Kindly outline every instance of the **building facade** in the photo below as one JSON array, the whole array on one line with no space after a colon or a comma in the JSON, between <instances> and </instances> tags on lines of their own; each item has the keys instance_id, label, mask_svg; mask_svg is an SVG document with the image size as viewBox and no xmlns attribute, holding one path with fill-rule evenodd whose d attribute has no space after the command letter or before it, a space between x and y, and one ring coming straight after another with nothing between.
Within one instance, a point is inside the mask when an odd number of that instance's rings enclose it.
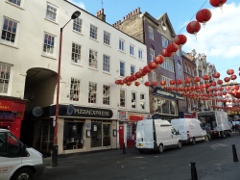
<instances>
[{"instance_id":1,"label":"building facade","mask_svg":"<svg viewBox=\"0 0 240 180\"><path fill-rule=\"evenodd\" d=\"M26 102L24 118L22 122L20 139L25 143L45 153L50 153L53 146L53 140L57 138L58 153L61 154L119 148L120 141L127 142L127 126L129 117L147 116L149 112L149 98L148 89L144 86L119 86L115 84L115 80L124 77L147 64L147 52L146 45L113 27L104 21L106 17L103 9L97 12L97 17L67 1L41 0L43 1L33 0L17 1L5 0L0 2L0 18L1 30L0 51L1 55L0 64L1 69L6 75L1 83L0 95L20 99ZM56 123L57 81L60 76L60 85L58 118ZM78 18L71 20L71 15L77 10L82 13ZM131 116L121 119L122 111ZM59 53L60 40L62 40L62 52ZM62 32L62 39L60 39L60 28L64 28ZM60 74L58 77L58 67L60 63Z\"/></svg>"},{"instance_id":2,"label":"building facade","mask_svg":"<svg viewBox=\"0 0 240 180\"><path fill-rule=\"evenodd\" d=\"M152 72L148 73L148 77L150 82L157 82L157 86L156 84L149 87L150 109L150 114L157 114L161 118L170 120L170 119L183 116L185 109L184 99L180 94L166 91L164 87L160 85L160 81L166 81L167 86L171 86L170 83L171 80L184 80L182 58L180 53L182 49L179 49L175 54L168 58L165 58L163 63ZM176 35L167 14L166 13L161 16L157 19L153 17L147 12L142 13L139 8L137 8L122 19L122 21L117 21L113 26L128 34L138 40L146 44L147 48L147 57L148 63L152 62L157 55L161 54L163 49L167 47L173 40Z\"/></svg>"}]
</instances>

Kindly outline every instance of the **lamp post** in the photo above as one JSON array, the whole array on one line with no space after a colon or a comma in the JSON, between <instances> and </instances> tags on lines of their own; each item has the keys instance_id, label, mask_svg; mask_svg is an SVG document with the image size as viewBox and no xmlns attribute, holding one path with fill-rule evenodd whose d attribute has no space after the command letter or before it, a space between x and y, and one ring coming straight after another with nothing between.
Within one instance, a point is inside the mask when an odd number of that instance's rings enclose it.
<instances>
[{"instance_id":1,"label":"lamp post","mask_svg":"<svg viewBox=\"0 0 240 180\"><path fill-rule=\"evenodd\" d=\"M59 103L60 85L60 81L61 65L62 47L62 36L64 27L72 20L78 18L80 16L81 12L79 11L75 11L72 15L71 17L64 26L60 28L60 33L59 48L58 65L57 82L57 86L56 103L55 121L54 126L54 138L52 154L52 166L57 166L58 164L58 129L58 123L59 107Z\"/></svg>"}]
</instances>

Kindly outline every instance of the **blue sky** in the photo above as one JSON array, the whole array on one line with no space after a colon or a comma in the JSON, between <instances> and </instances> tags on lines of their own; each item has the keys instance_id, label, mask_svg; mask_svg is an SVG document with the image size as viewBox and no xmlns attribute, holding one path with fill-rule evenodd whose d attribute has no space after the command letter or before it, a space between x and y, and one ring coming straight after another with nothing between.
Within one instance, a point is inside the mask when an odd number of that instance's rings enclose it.
<instances>
[{"instance_id":1,"label":"blue sky","mask_svg":"<svg viewBox=\"0 0 240 180\"><path fill-rule=\"evenodd\" d=\"M234 69L235 73L238 77L236 81L240 83L239 71L240 63L240 1L238 0L227 0L222 9L213 7L210 5L209 0L68 0L70 1L94 15L103 7L106 15L106 19L107 23L112 24L121 19L129 13L139 7L140 7L141 12L147 12L156 18L165 13L167 13L176 34L185 34L188 39L182 50L186 52L191 52L192 49L195 49L197 53L204 53L207 57L207 62L214 64L216 67L217 71L221 73L220 79L224 80L224 77L228 76L226 72L229 69ZM197 35L197 38L193 35L186 33L186 26L189 21L195 20L195 16L198 11L204 8L211 10L212 14L212 18L208 21L206 25L201 27L201 29Z\"/></svg>"}]
</instances>

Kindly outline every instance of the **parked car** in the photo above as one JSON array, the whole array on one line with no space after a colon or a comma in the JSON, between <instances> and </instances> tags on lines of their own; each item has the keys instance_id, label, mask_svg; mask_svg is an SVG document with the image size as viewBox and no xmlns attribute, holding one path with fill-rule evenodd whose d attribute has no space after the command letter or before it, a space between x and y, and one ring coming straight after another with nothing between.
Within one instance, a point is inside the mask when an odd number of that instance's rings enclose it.
<instances>
[{"instance_id":1,"label":"parked car","mask_svg":"<svg viewBox=\"0 0 240 180\"><path fill-rule=\"evenodd\" d=\"M17 180L21 179L28 180L32 180L35 176L39 176L43 173L44 169L43 157L41 153L34 149L29 147L27 147L19 140L8 130L4 129L0 129L0 179L3 180Z\"/></svg>"},{"instance_id":2,"label":"parked car","mask_svg":"<svg viewBox=\"0 0 240 180\"><path fill-rule=\"evenodd\" d=\"M207 132L202 128L201 123L198 119L194 118L175 118L177 119L172 119L171 122L172 126L179 132L181 139L182 142L186 143L190 143L194 144L198 141L203 141L203 140L207 141L209 140L209 136L207 136Z\"/></svg>"},{"instance_id":3,"label":"parked car","mask_svg":"<svg viewBox=\"0 0 240 180\"><path fill-rule=\"evenodd\" d=\"M170 121L159 119L146 119L137 122L136 131L136 136L135 147L142 153L149 150L154 151L158 151L159 153L163 153L166 148L169 148L176 147L180 149L182 145L179 134L175 129L169 122Z\"/></svg>"}]
</instances>

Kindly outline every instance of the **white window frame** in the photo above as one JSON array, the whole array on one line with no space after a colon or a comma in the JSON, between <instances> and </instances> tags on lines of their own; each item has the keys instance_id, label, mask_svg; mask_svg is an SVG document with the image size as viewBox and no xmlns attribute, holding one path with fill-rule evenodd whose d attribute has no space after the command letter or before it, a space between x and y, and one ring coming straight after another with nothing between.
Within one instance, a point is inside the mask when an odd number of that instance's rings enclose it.
<instances>
[{"instance_id":1,"label":"white window frame","mask_svg":"<svg viewBox=\"0 0 240 180\"><path fill-rule=\"evenodd\" d=\"M119 69L119 74L121 77L125 77L125 71L126 69L125 64L126 66L125 62L121 61L120 62L119 67L120 71ZM124 67L121 67L121 63L123 66Z\"/></svg>"},{"instance_id":2,"label":"white window frame","mask_svg":"<svg viewBox=\"0 0 240 180\"><path fill-rule=\"evenodd\" d=\"M106 72L110 73L110 64L111 60L110 62L110 56L109 56L105 54L103 54L103 71Z\"/></svg>"},{"instance_id":3,"label":"white window frame","mask_svg":"<svg viewBox=\"0 0 240 180\"><path fill-rule=\"evenodd\" d=\"M183 73L182 66L180 63L180 62L177 62L177 67L178 75L181 76L183 75L182 71Z\"/></svg>"},{"instance_id":4,"label":"white window frame","mask_svg":"<svg viewBox=\"0 0 240 180\"><path fill-rule=\"evenodd\" d=\"M89 89L88 93L89 91L88 96L88 103L95 104L97 103L97 83L91 82L89 82Z\"/></svg>"},{"instance_id":5,"label":"white window frame","mask_svg":"<svg viewBox=\"0 0 240 180\"><path fill-rule=\"evenodd\" d=\"M90 38L95 39L97 40L98 32L98 27L92 24L90 24Z\"/></svg>"},{"instance_id":6,"label":"white window frame","mask_svg":"<svg viewBox=\"0 0 240 180\"><path fill-rule=\"evenodd\" d=\"M161 80L164 81L166 81L166 86L170 86L170 81L173 80L169 78L164 76L161 76Z\"/></svg>"},{"instance_id":7,"label":"white window frame","mask_svg":"<svg viewBox=\"0 0 240 180\"><path fill-rule=\"evenodd\" d=\"M111 95L110 97L111 87L107 85L103 85L103 103L102 101L103 105L110 105L110 99Z\"/></svg>"},{"instance_id":8,"label":"white window frame","mask_svg":"<svg viewBox=\"0 0 240 180\"><path fill-rule=\"evenodd\" d=\"M131 65L130 68L130 74L133 75L136 71L136 67L133 65Z\"/></svg>"},{"instance_id":9,"label":"white window frame","mask_svg":"<svg viewBox=\"0 0 240 180\"><path fill-rule=\"evenodd\" d=\"M81 81L80 79L72 78L71 79L70 94L70 101L79 101L80 99L80 89Z\"/></svg>"},{"instance_id":10,"label":"white window frame","mask_svg":"<svg viewBox=\"0 0 240 180\"><path fill-rule=\"evenodd\" d=\"M155 50L151 48L149 49L150 61L153 61L155 57Z\"/></svg>"},{"instance_id":11,"label":"white window frame","mask_svg":"<svg viewBox=\"0 0 240 180\"><path fill-rule=\"evenodd\" d=\"M8 0L8 2L20 7L21 7L22 0Z\"/></svg>"},{"instance_id":12,"label":"white window frame","mask_svg":"<svg viewBox=\"0 0 240 180\"><path fill-rule=\"evenodd\" d=\"M119 99L120 97L120 102L119 106L122 107L126 107L126 90L122 89L120 89L120 95ZM123 101L123 102L122 103L122 101Z\"/></svg>"},{"instance_id":13,"label":"white window frame","mask_svg":"<svg viewBox=\"0 0 240 180\"><path fill-rule=\"evenodd\" d=\"M54 36L54 35L47 32L44 32L43 47L43 55L50 56L54 56L55 54L55 50L54 52L55 48L56 40L56 36ZM52 53L48 51L47 51L47 47L46 50L46 51L44 51L44 47L49 45L49 43L45 44L45 37L46 35L51 36L49 37L54 38L54 43L52 46L51 42L52 42L51 40L50 44L52 51Z\"/></svg>"},{"instance_id":14,"label":"white window frame","mask_svg":"<svg viewBox=\"0 0 240 180\"><path fill-rule=\"evenodd\" d=\"M46 19L50 20L51 21L56 22L57 20L57 18L58 8L52 4L48 3L47 2L46 15Z\"/></svg>"},{"instance_id":15,"label":"white window frame","mask_svg":"<svg viewBox=\"0 0 240 180\"><path fill-rule=\"evenodd\" d=\"M6 95L8 93L10 81L11 75L11 68L12 66L8 64L4 63L1 63L0 61L0 94L4 94Z\"/></svg>"},{"instance_id":16,"label":"white window frame","mask_svg":"<svg viewBox=\"0 0 240 180\"><path fill-rule=\"evenodd\" d=\"M156 72L152 71L151 74L151 78L152 82L157 82L157 77Z\"/></svg>"},{"instance_id":17,"label":"white window frame","mask_svg":"<svg viewBox=\"0 0 240 180\"><path fill-rule=\"evenodd\" d=\"M143 50L142 49L138 49L138 59L142 60L143 58Z\"/></svg>"},{"instance_id":18,"label":"white window frame","mask_svg":"<svg viewBox=\"0 0 240 180\"><path fill-rule=\"evenodd\" d=\"M92 68L97 69L98 67L97 62L98 64L97 57L97 51L93 50L94 49L89 49L89 57L88 61L89 63L88 64L90 68Z\"/></svg>"},{"instance_id":19,"label":"white window frame","mask_svg":"<svg viewBox=\"0 0 240 180\"><path fill-rule=\"evenodd\" d=\"M73 20L73 30L77 32L82 33L82 20L83 19L77 18Z\"/></svg>"},{"instance_id":20,"label":"white window frame","mask_svg":"<svg viewBox=\"0 0 240 180\"><path fill-rule=\"evenodd\" d=\"M162 62L161 67L168 70L172 72L174 72L174 65L172 60L165 58L163 59L165 59L163 63Z\"/></svg>"},{"instance_id":21,"label":"white window frame","mask_svg":"<svg viewBox=\"0 0 240 180\"><path fill-rule=\"evenodd\" d=\"M131 94L131 108L136 109L137 107L137 92L136 91L132 91ZM134 98L134 96L135 96L135 97Z\"/></svg>"},{"instance_id":22,"label":"white window frame","mask_svg":"<svg viewBox=\"0 0 240 180\"><path fill-rule=\"evenodd\" d=\"M131 56L134 56L135 55L134 50L134 45L130 44L129 48L129 52Z\"/></svg>"},{"instance_id":23,"label":"white window frame","mask_svg":"<svg viewBox=\"0 0 240 180\"><path fill-rule=\"evenodd\" d=\"M17 34L19 26L19 22L10 18L4 16L3 24L2 25L1 42L5 44L12 45L10 46L15 46L17 39ZM8 38L7 39L9 32L10 34L11 35L9 40L7 40ZM5 34L5 38L3 39L2 40L3 34ZM13 27L11 27L11 30L9 30L9 26L12 26L13 25ZM14 36L13 41L11 40L12 38L12 36ZM7 23L8 22L7 26L5 23ZM11 21L11 25L9 24Z\"/></svg>"},{"instance_id":24,"label":"white window frame","mask_svg":"<svg viewBox=\"0 0 240 180\"><path fill-rule=\"evenodd\" d=\"M152 27L148 26L149 39L155 40L154 39L154 32Z\"/></svg>"},{"instance_id":25,"label":"white window frame","mask_svg":"<svg viewBox=\"0 0 240 180\"><path fill-rule=\"evenodd\" d=\"M168 39L163 36L161 36L162 38L162 47L165 48L168 46Z\"/></svg>"},{"instance_id":26,"label":"white window frame","mask_svg":"<svg viewBox=\"0 0 240 180\"><path fill-rule=\"evenodd\" d=\"M125 48L125 41L123 39L119 39L119 50L124 52Z\"/></svg>"},{"instance_id":27,"label":"white window frame","mask_svg":"<svg viewBox=\"0 0 240 180\"><path fill-rule=\"evenodd\" d=\"M77 43L73 42L72 43L72 56L71 57L72 63L81 64L81 45Z\"/></svg>"},{"instance_id":28,"label":"white window frame","mask_svg":"<svg viewBox=\"0 0 240 180\"><path fill-rule=\"evenodd\" d=\"M104 30L103 39L104 44L110 45L111 35L109 32L105 31Z\"/></svg>"}]
</instances>

